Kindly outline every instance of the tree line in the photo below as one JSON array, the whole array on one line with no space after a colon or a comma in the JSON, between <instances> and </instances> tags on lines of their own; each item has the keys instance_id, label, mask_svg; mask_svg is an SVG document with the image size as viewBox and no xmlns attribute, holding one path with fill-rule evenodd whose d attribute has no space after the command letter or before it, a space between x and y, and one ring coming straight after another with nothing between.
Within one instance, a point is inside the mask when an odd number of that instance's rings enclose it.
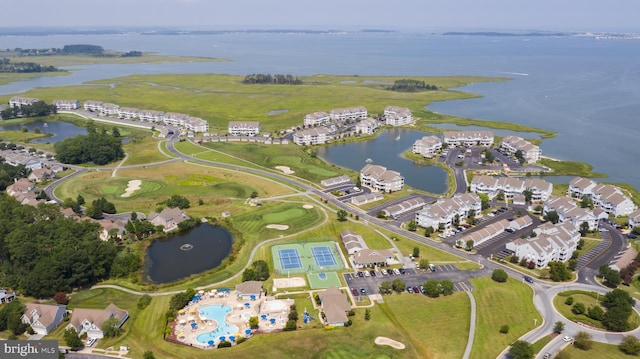
<instances>
[{"instance_id":1,"label":"tree line","mask_svg":"<svg viewBox=\"0 0 640 359\"><path fill-rule=\"evenodd\" d=\"M48 116L53 114L57 114L57 109L55 105L45 103L44 101L39 101L29 105L24 105L17 107L8 107L0 112L0 119L7 120L20 117L43 117Z\"/></svg>"},{"instance_id":2,"label":"tree line","mask_svg":"<svg viewBox=\"0 0 640 359\"><path fill-rule=\"evenodd\" d=\"M81 44L74 44L70 45L66 45L61 48L48 48L38 49L24 48L6 49L7 52L13 52L18 54L16 55L20 57L35 56L44 56L77 55L86 55L96 57L111 57L115 55L105 53L105 51L103 47L97 45ZM138 57L142 56L142 52L133 50L135 51L128 51L118 56L122 57Z\"/></svg>"},{"instance_id":3,"label":"tree line","mask_svg":"<svg viewBox=\"0 0 640 359\"><path fill-rule=\"evenodd\" d=\"M54 72L61 71L60 69L54 66L48 66L36 63L30 62L13 62L7 58L2 58L0 61L0 73L31 73L50 72Z\"/></svg>"},{"instance_id":4,"label":"tree line","mask_svg":"<svg viewBox=\"0 0 640 359\"><path fill-rule=\"evenodd\" d=\"M87 127L87 135L79 135L75 137L66 139L54 145L58 160L63 163L74 164L88 163L92 162L97 165L102 165L124 158L124 153L119 135L114 130L110 135L104 127L99 130L94 126L92 122L88 122Z\"/></svg>"},{"instance_id":5,"label":"tree line","mask_svg":"<svg viewBox=\"0 0 640 359\"><path fill-rule=\"evenodd\" d=\"M244 84L278 84L299 85L303 83L299 78L292 75L274 74L276 75L266 74L252 74L246 76L242 82Z\"/></svg>"},{"instance_id":6,"label":"tree line","mask_svg":"<svg viewBox=\"0 0 640 359\"><path fill-rule=\"evenodd\" d=\"M11 197L2 194L0 201L0 286L13 288L28 296L39 298L51 297L58 292L68 292L75 288L87 287L109 277L118 251L113 245L98 238L99 224L87 221L76 221L65 217L61 214L57 205L41 203L36 207L21 204Z\"/></svg>"},{"instance_id":7,"label":"tree line","mask_svg":"<svg viewBox=\"0 0 640 359\"><path fill-rule=\"evenodd\" d=\"M425 82L420 80L406 79L394 80L394 84L387 88L390 90L397 91L410 92L414 92L432 90L438 90L439 88L435 85L426 84Z\"/></svg>"}]
</instances>

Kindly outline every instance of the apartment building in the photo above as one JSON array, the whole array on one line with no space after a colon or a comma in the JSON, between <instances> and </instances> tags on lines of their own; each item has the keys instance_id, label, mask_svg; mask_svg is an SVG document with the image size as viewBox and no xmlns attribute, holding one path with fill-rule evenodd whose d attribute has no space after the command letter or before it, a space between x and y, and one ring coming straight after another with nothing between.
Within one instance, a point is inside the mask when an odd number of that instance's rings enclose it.
<instances>
[{"instance_id":1,"label":"apartment building","mask_svg":"<svg viewBox=\"0 0 640 359\"><path fill-rule=\"evenodd\" d=\"M477 194L473 193L466 193L462 194L457 194L450 198L439 199L436 203L425 206L422 210L417 212L415 220L417 225L425 228L430 227L436 230L442 225L445 229L450 228L455 219L456 215L462 220L468 217L472 210L477 216L481 211L481 200Z\"/></svg>"},{"instance_id":2,"label":"apartment building","mask_svg":"<svg viewBox=\"0 0 640 359\"><path fill-rule=\"evenodd\" d=\"M208 132L209 130L209 123L201 118L195 117L188 117L185 121L184 126L187 130L195 132Z\"/></svg>"},{"instance_id":3,"label":"apartment building","mask_svg":"<svg viewBox=\"0 0 640 359\"><path fill-rule=\"evenodd\" d=\"M75 99L71 100L54 100L52 103L56 108L58 111L62 111L75 110L80 108L80 101Z\"/></svg>"},{"instance_id":4,"label":"apartment building","mask_svg":"<svg viewBox=\"0 0 640 359\"><path fill-rule=\"evenodd\" d=\"M541 158L542 152L538 146L534 145L520 137L516 136L505 136L499 146L514 155L517 151L521 151L523 156L527 163L535 163Z\"/></svg>"},{"instance_id":5,"label":"apartment building","mask_svg":"<svg viewBox=\"0 0 640 359\"><path fill-rule=\"evenodd\" d=\"M361 105L356 107L344 108L335 109L331 110L329 115L332 120L337 121L356 120L362 118L366 118L368 115L367 109Z\"/></svg>"},{"instance_id":6,"label":"apartment building","mask_svg":"<svg viewBox=\"0 0 640 359\"><path fill-rule=\"evenodd\" d=\"M118 110L118 117L122 119L132 120L133 119L139 118L139 116L140 110L135 108L127 107L120 107Z\"/></svg>"},{"instance_id":7,"label":"apartment building","mask_svg":"<svg viewBox=\"0 0 640 359\"><path fill-rule=\"evenodd\" d=\"M23 97L17 96L13 96L9 101L9 106L12 107L20 107L24 105L32 105L35 103L40 101L40 99L34 98Z\"/></svg>"},{"instance_id":8,"label":"apartment building","mask_svg":"<svg viewBox=\"0 0 640 359\"><path fill-rule=\"evenodd\" d=\"M304 125L307 126L313 126L322 125L330 122L332 120L327 112L316 112L309 114L305 115L304 121Z\"/></svg>"},{"instance_id":9,"label":"apartment building","mask_svg":"<svg viewBox=\"0 0 640 359\"><path fill-rule=\"evenodd\" d=\"M101 103L101 105L99 108L99 112L107 116L117 116L120 108L120 106L112 103Z\"/></svg>"},{"instance_id":10,"label":"apartment building","mask_svg":"<svg viewBox=\"0 0 640 359\"><path fill-rule=\"evenodd\" d=\"M102 107L102 104L104 104L100 101L88 100L84 102L84 106L83 106L85 110L93 112L99 112Z\"/></svg>"},{"instance_id":11,"label":"apartment building","mask_svg":"<svg viewBox=\"0 0 640 359\"><path fill-rule=\"evenodd\" d=\"M149 110L140 110L138 114L138 116L141 121L152 122L158 123L159 122L163 121L164 114L165 113L161 111Z\"/></svg>"},{"instance_id":12,"label":"apartment building","mask_svg":"<svg viewBox=\"0 0 640 359\"><path fill-rule=\"evenodd\" d=\"M166 112L163 116L163 121L166 125L170 125L177 126L181 127L185 125L186 121L189 116L186 114L177 113L171 112Z\"/></svg>"},{"instance_id":13,"label":"apartment building","mask_svg":"<svg viewBox=\"0 0 640 359\"><path fill-rule=\"evenodd\" d=\"M448 144L450 146L464 146L468 147L477 146L481 146L488 147L492 145L494 141L494 137L493 132L489 131L444 131L443 134L444 143Z\"/></svg>"},{"instance_id":14,"label":"apartment building","mask_svg":"<svg viewBox=\"0 0 640 359\"><path fill-rule=\"evenodd\" d=\"M373 134L378 127L378 121L372 118L366 118L356 124L355 129L356 133L367 134Z\"/></svg>"},{"instance_id":15,"label":"apartment building","mask_svg":"<svg viewBox=\"0 0 640 359\"><path fill-rule=\"evenodd\" d=\"M628 215L628 225L630 229L632 229L637 226L640 225L640 210L636 210Z\"/></svg>"},{"instance_id":16,"label":"apartment building","mask_svg":"<svg viewBox=\"0 0 640 359\"><path fill-rule=\"evenodd\" d=\"M261 130L261 126L260 122L256 121L230 121L228 125L228 131L230 135L237 136L257 136Z\"/></svg>"},{"instance_id":17,"label":"apartment building","mask_svg":"<svg viewBox=\"0 0 640 359\"><path fill-rule=\"evenodd\" d=\"M404 177L395 171L389 170L382 166L367 164L360 170L360 177L362 185L368 186L374 190L388 193L390 192L402 190L404 186Z\"/></svg>"},{"instance_id":18,"label":"apartment building","mask_svg":"<svg viewBox=\"0 0 640 359\"><path fill-rule=\"evenodd\" d=\"M400 203L387 207L382 212L388 217L396 219L401 215L413 210L424 207L426 205L426 201L420 197L415 197L417 198L412 198L404 201Z\"/></svg>"},{"instance_id":19,"label":"apartment building","mask_svg":"<svg viewBox=\"0 0 640 359\"><path fill-rule=\"evenodd\" d=\"M594 206L615 217L628 215L638 209L631 199L624 194L618 187L606 184L599 184L594 181L576 176L569 184L569 188L568 192L569 196L576 198L581 198L587 196L592 199Z\"/></svg>"},{"instance_id":20,"label":"apartment building","mask_svg":"<svg viewBox=\"0 0 640 359\"><path fill-rule=\"evenodd\" d=\"M538 269L546 268L550 262L554 261L567 262L571 257L572 253L576 250L577 244L580 238L580 234L574 225L570 222L555 224L548 222L533 230L537 236L523 239L521 238L506 244L506 249L514 252L515 256L526 259L528 261L533 261Z\"/></svg>"},{"instance_id":21,"label":"apartment building","mask_svg":"<svg viewBox=\"0 0 640 359\"><path fill-rule=\"evenodd\" d=\"M442 150L442 141L438 137L434 136L425 136L415 141L412 148L412 152L415 154L419 154L426 158L433 158L437 151Z\"/></svg>"},{"instance_id":22,"label":"apartment building","mask_svg":"<svg viewBox=\"0 0 640 359\"><path fill-rule=\"evenodd\" d=\"M580 228L582 223L587 223L589 227L589 230L595 230L598 225L598 218L591 210L579 207L573 199L566 197L554 197L545 202L543 209L543 216L550 212L554 211L558 214L560 222L571 222L576 228Z\"/></svg>"},{"instance_id":23,"label":"apartment building","mask_svg":"<svg viewBox=\"0 0 640 359\"><path fill-rule=\"evenodd\" d=\"M513 198L524 193L525 190L530 190L532 193L532 200L537 201L542 200L546 200L550 197L553 187L552 183L539 179L527 179L523 181L517 178L511 177L495 177L482 175L473 177L470 186L470 191L476 193L481 193L486 194L491 198L495 197L498 193L502 191L506 198Z\"/></svg>"},{"instance_id":24,"label":"apartment building","mask_svg":"<svg viewBox=\"0 0 640 359\"><path fill-rule=\"evenodd\" d=\"M412 112L407 108L398 107L394 106L387 106L384 110L384 117L386 125L396 126L400 126L407 125L413 123L413 119Z\"/></svg>"},{"instance_id":25,"label":"apartment building","mask_svg":"<svg viewBox=\"0 0 640 359\"><path fill-rule=\"evenodd\" d=\"M297 131L293 134L293 142L298 145L314 145L327 143L331 139L330 130L324 127L318 127L309 129Z\"/></svg>"}]
</instances>

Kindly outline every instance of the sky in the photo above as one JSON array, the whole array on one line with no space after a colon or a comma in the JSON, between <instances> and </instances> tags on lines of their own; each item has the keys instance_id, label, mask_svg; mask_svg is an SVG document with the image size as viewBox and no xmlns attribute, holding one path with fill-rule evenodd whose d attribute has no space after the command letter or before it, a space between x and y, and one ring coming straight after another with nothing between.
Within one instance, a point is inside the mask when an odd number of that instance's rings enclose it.
<instances>
[{"instance_id":1,"label":"sky","mask_svg":"<svg viewBox=\"0 0 640 359\"><path fill-rule=\"evenodd\" d=\"M13 8L1 17L0 28L13 27L81 27L86 28L139 26L225 29L246 28L348 29L352 28L450 30L460 29L497 30L600 31L640 31L640 23L637 19L640 12L639 0L382 0L105 0L22 0L18 1L0 0L0 9ZM5 16L18 9L26 9L17 16Z\"/></svg>"}]
</instances>

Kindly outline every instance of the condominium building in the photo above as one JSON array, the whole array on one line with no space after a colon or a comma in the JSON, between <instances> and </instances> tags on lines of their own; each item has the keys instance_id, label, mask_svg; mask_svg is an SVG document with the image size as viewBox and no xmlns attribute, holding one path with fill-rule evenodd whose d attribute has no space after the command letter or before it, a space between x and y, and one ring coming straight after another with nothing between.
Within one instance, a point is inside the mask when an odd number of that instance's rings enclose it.
<instances>
[{"instance_id":1,"label":"condominium building","mask_svg":"<svg viewBox=\"0 0 640 359\"><path fill-rule=\"evenodd\" d=\"M256 121L230 121L228 125L228 131L230 135L237 136L255 136L259 134L261 130L260 122Z\"/></svg>"},{"instance_id":2,"label":"condominium building","mask_svg":"<svg viewBox=\"0 0 640 359\"><path fill-rule=\"evenodd\" d=\"M554 197L545 202L543 209L543 216L550 212L554 211L558 214L560 222L571 222L576 228L580 228L582 223L587 223L590 230L596 230L598 223L598 217L591 210L579 207L573 199L566 197Z\"/></svg>"},{"instance_id":3,"label":"condominium building","mask_svg":"<svg viewBox=\"0 0 640 359\"><path fill-rule=\"evenodd\" d=\"M489 131L443 131L444 144L445 143L451 146L465 146L469 147L476 146L481 146L488 147L492 145L494 141L494 137L493 132Z\"/></svg>"},{"instance_id":4,"label":"condominium building","mask_svg":"<svg viewBox=\"0 0 640 359\"><path fill-rule=\"evenodd\" d=\"M517 151L521 151L523 156L527 163L534 163L538 161L541 157L542 153L538 146L534 145L520 137L514 136L505 136L499 146L514 155Z\"/></svg>"},{"instance_id":5,"label":"condominium building","mask_svg":"<svg viewBox=\"0 0 640 359\"><path fill-rule=\"evenodd\" d=\"M373 134L378 127L378 121L372 118L366 118L356 124L355 129L356 132L363 134Z\"/></svg>"},{"instance_id":6,"label":"condominium building","mask_svg":"<svg viewBox=\"0 0 640 359\"><path fill-rule=\"evenodd\" d=\"M88 111L95 112L99 112L101 108L103 103L100 101L99 101L88 100L84 102L84 109Z\"/></svg>"},{"instance_id":7,"label":"condominium building","mask_svg":"<svg viewBox=\"0 0 640 359\"><path fill-rule=\"evenodd\" d=\"M419 154L426 158L432 158L438 150L442 149L442 141L438 137L434 136L425 136L415 141L412 148L412 153Z\"/></svg>"},{"instance_id":8,"label":"condominium building","mask_svg":"<svg viewBox=\"0 0 640 359\"><path fill-rule=\"evenodd\" d=\"M426 205L426 201L421 197L415 197L417 198L412 198L404 201L400 203L387 207L382 212L388 217L396 219L400 216L412 210L420 209Z\"/></svg>"},{"instance_id":9,"label":"condominium building","mask_svg":"<svg viewBox=\"0 0 640 359\"><path fill-rule=\"evenodd\" d=\"M517 178L511 177L495 177L482 175L473 177L470 186L470 192L487 194L491 198L495 197L498 193L503 192L506 198L513 198L518 195L523 195L526 189L532 192L532 199L533 201L546 200L550 197L553 187L552 183L539 179L527 179L523 181Z\"/></svg>"},{"instance_id":10,"label":"condominium building","mask_svg":"<svg viewBox=\"0 0 640 359\"><path fill-rule=\"evenodd\" d=\"M412 112L407 108L398 107L394 106L387 106L384 110L384 117L386 125L396 126L400 126L407 125L413 123L413 119Z\"/></svg>"},{"instance_id":11,"label":"condominium building","mask_svg":"<svg viewBox=\"0 0 640 359\"><path fill-rule=\"evenodd\" d=\"M103 114L104 115L110 116L114 116L118 115L118 112L120 107L118 105L111 103L101 103L101 105L99 108L99 112Z\"/></svg>"},{"instance_id":12,"label":"condominium building","mask_svg":"<svg viewBox=\"0 0 640 359\"><path fill-rule=\"evenodd\" d=\"M65 111L79 109L80 107L80 101L78 100L72 99L74 100L54 100L52 103L56 108L59 111Z\"/></svg>"},{"instance_id":13,"label":"condominium building","mask_svg":"<svg viewBox=\"0 0 640 359\"><path fill-rule=\"evenodd\" d=\"M156 122L160 122L163 120L164 112L152 110L140 110L138 114L139 119L142 121L153 122L158 123Z\"/></svg>"},{"instance_id":14,"label":"condominium building","mask_svg":"<svg viewBox=\"0 0 640 359\"><path fill-rule=\"evenodd\" d=\"M570 183L568 193L570 197L580 198L587 196L591 198L594 206L615 217L628 215L638 209L631 199L625 195L618 187L606 184L599 184L594 181L576 176Z\"/></svg>"},{"instance_id":15,"label":"condominium building","mask_svg":"<svg viewBox=\"0 0 640 359\"><path fill-rule=\"evenodd\" d=\"M12 107L20 107L24 105L32 105L40 101L39 99L35 98L22 97L18 96L13 96L9 101L9 106Z\"/></svg>"},{"instance_id":16,"label":"condominium building","mask_svg":"<svg viewBox=\"0 0 640 359\"><path fill-rule=\"evenodd\" d=\"M350 120L354 120L367 117L368 113L366 108L361 106L346 108L335 109L331 110L329 115L332 120L341 121Z\"/></svg>"},{"instance_id":17,"label":"condominium building","mask_svg":"<svg viewBox=\"0 0 640 359\"><path fill-rule=\"evenodd\" d=\"M296 131L293 135L293 142L298 145L314 145L327 143L331 139L330 130L324 127L318 127L304 130Z\"/></svg>"},{"instance_id":18,"label":"condominium building","mask_svg":"<svg viewBox=\"0 0 640 359\"><path fill-rule=\"evenodd\" d=\"M163 116L163 122L167 125L180 126L184 126L186 122L186 121L189 116L185 114L170 112L166 112Z\"/></svg>"},{"instance_id":19,"label":"condominium building","mask_svg":"<svg viewBox=\"0 0 640 359\"><path fill-rule=\"evenodd\" d=\"M628 215L628 223L629 229L632 229L637 226L640 225L640 210L636 210Z\"/></svg>"},{"instance_id":20,"label":"condominium building","mask_svg":"<svg viewBox=\"0 0 640 359\"><path fill-rule=\"evenodd\" d=\"M185 121L185 122L184 126L187 130L195 132L208 132L209 128L209 123L201 118L195 117L188 117Z\"/></svg>"},{"instance_id":21,"label":"condominium building","mask_svg":"<svg viewBox=\"0 0 640 359\"><path fill-rule=\"evenodd\" d=\"M307 126L311 126L322 125L331 121L331 119L328 113L324 112L313 112L315 113L308 114L305 116L304 121L304 125Z\"/></svg>"},{"instance_id":22,"label":"condominium building","mask_svg":"<svg viewBox=\"0 0 640 359\"><path fill-rule=\"evenodd\" d=\"M404 177L399 174L398 172L389 170L382 166L367 164L360 170L360 177L362 185L368 186L374 190L385 192L390 192L402 190L404 186Z\"/></svg>"},{"instance_id":23,"label":"condominium building","mask_svg":"<svg viewBox=\"0 0 640 359\"><path fill-rule=\"evenodd\" d=\"M425 228L430 227L436 230L442 225L445 229L451 227L457 215L460 220L468 217L472 210L476 215L481 213L481 200L477 194L473 193L455 194L452 198L439 199L436 203L424 207L423 210L417 212L415 220L417 225Z\"/></svg>"},{"instance_id":24,"label":"condominium building","mask_svg":"<svg viewBox=\"0 0 640 359\"><path fill-rule=\"evenodd\" d=\"M569 222L560 223L555 225L550 222L548 222L533 230L537 236L528 238L514 240L506 245L506 249L514 252L515 257L529 261L533 261L539 270L548 266L549 262L556 261L565 262L569 260L576 249L580 236L575 226Z\"/></svg>"},{"instance_id":25,"label":"condominium building","mask_svg":"<svg viewBox=\"0 0 640 359\"><path fill-rule=\"evenodd\" d=\"M140 110L135 108L127 107L120 107L118 110L118 117L122 119L127 119L129 120L139 118L139 116Z\"/></svg>"}]
</instances>

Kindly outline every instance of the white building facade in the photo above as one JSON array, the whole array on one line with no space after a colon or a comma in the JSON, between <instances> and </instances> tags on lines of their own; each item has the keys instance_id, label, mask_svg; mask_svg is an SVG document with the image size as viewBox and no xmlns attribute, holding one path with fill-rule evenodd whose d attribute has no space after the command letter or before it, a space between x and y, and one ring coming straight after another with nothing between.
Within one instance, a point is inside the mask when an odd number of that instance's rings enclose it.
<instances>
[{"instance_id":1,"label":"white building facade","mask_svg":"<svg viewBox=\"0 0 640 359\"><path fill-rule=\"evenodd\" d=\"M376 191L387 192L387 193L402 190L404 186L404 177L399 174L398 172L389 170L382 166L367 164L360 170L360 176L361 184L369 187Z\"/></svg>"}]
</instances>

